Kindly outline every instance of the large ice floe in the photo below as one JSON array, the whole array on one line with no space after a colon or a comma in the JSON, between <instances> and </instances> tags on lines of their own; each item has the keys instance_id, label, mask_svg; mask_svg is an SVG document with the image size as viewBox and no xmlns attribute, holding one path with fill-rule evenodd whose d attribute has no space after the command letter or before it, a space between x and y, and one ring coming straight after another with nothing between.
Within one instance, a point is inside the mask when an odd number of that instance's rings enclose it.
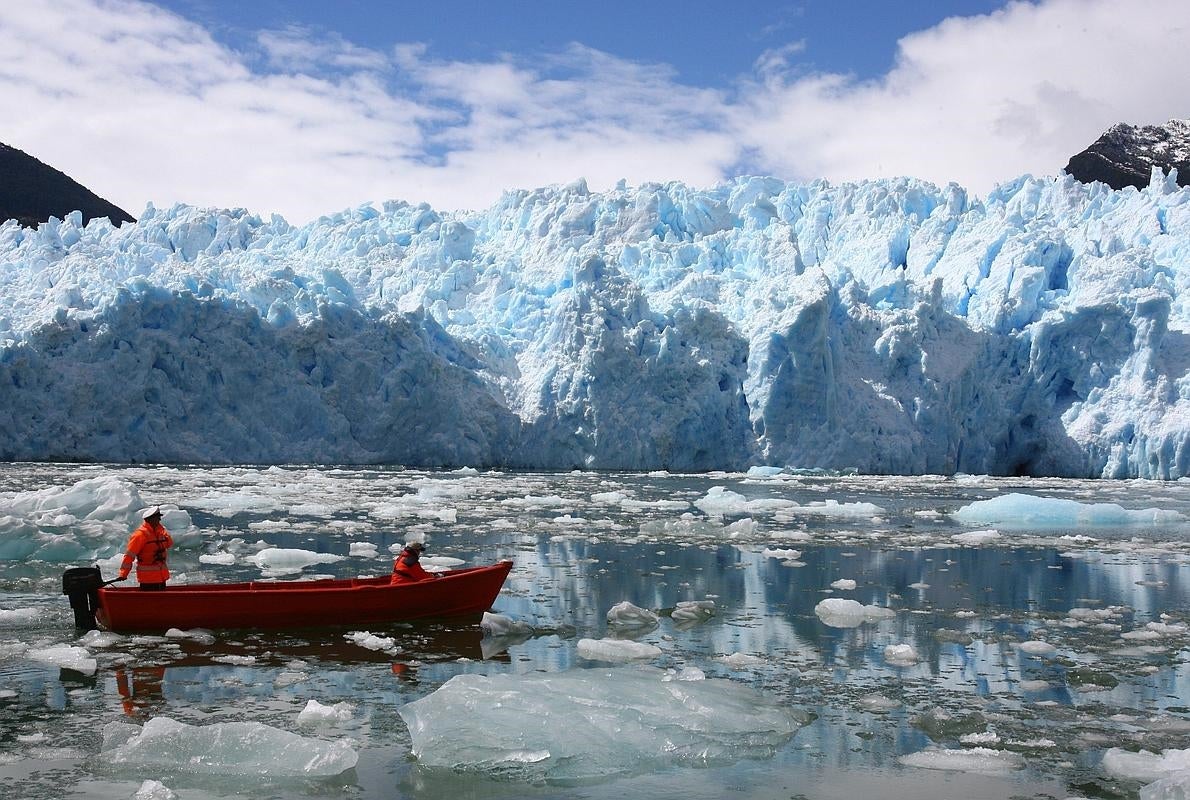
<instances>
[{"instance_id":1,"label":"large ice floe","mask_svg":"<svg viewBox=\"0 0 1190 800\"><path fill-rule=\"evenodd\" d=\"M105 763L114 766L151 767L177 773L213 775L248 775L274 777L316 777L337 775L355 766L359 756L346 740L325 741L300 735L257 722L224 722L205 725L190 725L165 717L154 717L141 726L120 722L109 723L104 729L101 755Z\"/></svg>"},{"instance_id":2,"label":"large ice floe","mask_svg":"<svg viewBox=\"0 0 1190 800\"><path fill-rule=\"evenodd\" d=\"M896 473L953 473L1175 478L1190 474L1187 270L1190 266L1190 191L1156 170L1147 189L1114 191L1064 176L1010 180L979 200L960 188L907 179L800 185L765 177L742 178L705 190L671 182L592 193L584 183L508 194L486 211L447 213L398 201L331 214L302 227L236 210L149 207L121 228L74 213L30 229L11 221L0 226L0 459L207 462L395 462L424 465L700 470L766 464Z\"/></svg>"},{"instance_id":3,"label":"large ice floe","mask_svg":"<svg viewBox=\"0 0 1190 800\"><path fill-rule=\"evenodd\" d=\"M677 765L698 766L727 764L738 760L769 757L807 721L770 694L725 679L705 678L697 671L685 674L644 667L618 667L548 674L458 675L430 695L401 707L400 714L409 727L414 755L422 765L520 780L566 783L598 780Z\"/></svg>"},{"instance_id":4,"label":"large ice floe","mask_svg":"<svg viewBox=\"0 0 1190 800\"><path fill-rule=\"evenodd\" d=\"M0 560L24 561L75 562L111 557L120 553L131 531L142 523L139 511L151 500L142 496L134 484L123 478L106 475L81 480L64 487L57 486L25 492L0 493ZM199 533L193 526L188 511L163 505L163 523L173 536L176 548L191 547L199 541Z\"/></svg>"}]
</instances>

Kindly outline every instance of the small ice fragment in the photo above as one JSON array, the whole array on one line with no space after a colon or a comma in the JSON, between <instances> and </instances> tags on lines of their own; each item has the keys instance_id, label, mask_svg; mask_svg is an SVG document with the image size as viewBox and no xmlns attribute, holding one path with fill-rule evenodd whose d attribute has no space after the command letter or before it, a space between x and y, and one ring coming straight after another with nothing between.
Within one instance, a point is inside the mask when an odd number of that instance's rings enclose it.
<instances>
[{"instance_id":1,"label":"small ice fragment","mask_svg":"<svg viewBox=\"0 0 1190 800\"><path fill-rule=\"evenodd\" d=\"M379 554L378 546L374 543L370 542L351 542L349 545L349 556L367 558L376 558Z\"/></svg>"},{"instance_id":2,"label":"small ice fragment","mask_svg":"<svg viewBox=\"0 0 1190 800\"><path fill-rule=\"evenodd\" d=\"M872 622L882 619L894 617L895 613L892 609L871 605L864 605L852 599L836 598L828 598L815 605L815 613L823 623L830 627L843 628L850 628L857 627L867 622Z\"/></svg>"},{"instance_id":3,"label":"small ice fragment","mask_svg":"<svg viewBox=\"0 0 1190 800\"><path fill-rule=\"evenodd\" d=\"M670 615L675 622L685 622L704 621L714 615L716 608L713 600L702 600L698 601L681 601L676 604Z\"/></svg>"},{"instance_id":4,"label":"small ice fragment","mask_svg":"<svg viewBox=\"0 0 1190 800\"><path fill-rule=\"evenodd\" d=\"M838 590L854 590L857 585L856 581L851 579L839 579L830 584L831 587Z\"/></svg>"},{"instance_id":5,"label":"small ice fragment","mask_svg":"<svg viewBox=\"0 0 1190 800\"><path fill-rule=\"evenodd\" d=\"M715 660L725 665L734 670L739 670L761 665L766 663L764 659L756 656L737 652L730 654L732 655L717 657Z\"/></svg>"},{"instance_id":6,"label":"small ice fragment","mask_svg":"<svg viewBox=\"0 0 1190 800\"><path fill-rule=\"evenodd\" d=\"M1000 742L1000 737L993 731L980 732L962 735L959 740L962 744L971 746L996 744Z\"/></svg>"},{"instance_id":7,"label":"small ice fragment","mask_svg":"<svg viewBox=\"0 0 1190 800\"><path fill-rule=\"evenodd\" d=\"M239 666L249 666L256 663L256 659L254 656L242 655L222 655L212 657L211 661Z\"/></svg>"},{"instance_id":8,"label":"small ice fragment","mask_svg":"<svg viewBox=\"0 0 1190 800\"><path fill-rule=\"evenodd\" d=\"M352 719L354 708L350 703L340 702L333 705L325 705L312 698L298 715L298 723L305 725L345 722Z\"/></svg>"},{"instance_id":9,"label":"small ice fragment","mask_svg":"<svg viewBox=\"0 0 1190 800\"><path fill-rule=\"evenodd\" d=\"M393 654L399 653L402 649L393 638L376 635L368 631L353 631L343 635L344 639L366 649Z\"/></svg>"},{"instance_id":10,"label":"small ice fragment","mask_svg":"<svg viewBox=\"0 0 1190 800\"><path fill-rule=\"evenodd\" d=\"M897 701L880 694L870 694L862 697L857 701L860 707L873 712L882 712L892 710L900 707L901 703Z\"/></svg>"},{"instance_id":11,"label":"small ice fragment","mask_svg":"<svg viewBox=\"0 0 1190 800\"><path fill-rule=\"evenodd\" d=\"M676 681L701 681L706 679L705 673L696 667L686 666L680 670L668 669L662 679L663 682Z\"/></svg>"},{"instance_id":12,"label":"small ice fragment","mask_svg":"<svg viewBox=\"0 0 1190 800\"><path fill-rule=\"evenodd\" d=\"M979 747L959 750L931 747L918 752L902 756L897 761L907 766L931 769L978 773L982 774L1001 775L1023 767L1024 759L1010 752Z\"/></svg>"},{"instance_id":13,"label":"small ice fragment","mask_svg":"<svg viewBox=\"0 0 1190 800\"><path fill-rule=\"evenodd\" d=\"M217 553L203 554L199 554L199 561L204 564L233 565L236 561L236 555L226 552L215 552Z\"/></svg>"},{"instance_id":14,"label":"small ice fragment","mask_svg":"<svg viewBox=\"0 0 1190 800\"><path fill-rule=\"evenodd\" d=\"M86 648L77 646L61 645L45 648L41 648L28 650L26 654L31 659L74 671L86 675L96 674L97 662Z\"/></svg>"},{"instance_id":15,"label":"small ice fragment","mask_svg":"<svg viewBox=\"0 0 1190 800\"><path fill-rule=\"evenodd\" d=\"M577 652L580 657L589 660L617 663L646 660L651 660L660 656L662 652L660 648L647 643L605 638L600 640L582 639L577 643Z\"/></svg>"},{"instance_id":16,"label":"small ice fragment","mask_svg":"<svg viewBox=\"0 0 1190 800\"><path fill-rule=\"evenodd\" d=\"M883 652L884 660L888 663L895 666L912 666L920 661L919 655L915 648L910 644L903 643L889 645L885 647Z\"/></svg>"},{"instance_id":17,"label":"small ice fragment","mask_svg":"<svg viewBox=\"0 0 1190 800\"><path fill-rule=\"evenodd\" d=\"M488 612L484 612L480 624L485 636L497 637L502 636L531 636L534 632L533 626L522 620L518 620L505 615Z\"/></svg>"},{"instance_id":18,"label":"small ice fragment","mask_svg":"<svg viewBox=\"0 0 1190 800\"><path fill-rule=\"evenodd\" d=\"M215 642L215 637L210 631L198 628L187 630L181 630L177 628L169 628L164 635L168 638L182 638L189 639L204 644L211 644Z\"/></svg>"},{"instance_id":19,"label":"small ice fragment","mask_svg":"<svg viewBox=\"0 0 1190 800\"><path fill-rule=\"evenodd\" d=\"M766 558L773 558L785 560L795 560L801 557L801 551L793 549L769 548L765 548L762 552L762 556Z\"/></svg>"},{"instance_id":20,"label":"small ice fragment","mask_svg":"<svg viewBox=\"0 0 1190 800\"><path fill-rule=\"evenodd\" d=\"M177 795L164 784L159 781L153 780L144 780L140 787L133 796L133 800L176 800Z\"/></svg>"},{"instance_id":21,"label":"small ice fragment","mask_svg":"<svg viewBox=\"0 0 1190 800\"><path fill-rule=\"evenodd\" d=\"M627 628L651 628L658 626L659 618L653 611L636 606L630 602L625 600L618 603L611 608L606 615L609 625Z\"/></svg>"},{"instance_id":22,"label":"small ice fragment","mask_svg":"<svg viewBox=\"0 0 1190 800\"><path fill-rule=\"evenodd\" d=\"M1057 652L1057 648L1048 642L1037 640L1031 640L1015 644L1017 649L1029 655L1042 657L1052 655Z\"/></svg>"},{"instance_id":23,"label":"small ice fragment","mask_svg":"<svg viewBox=\"0 0 1190 800\"><path fill-rule=\"evenodd\" d=\"M910 585L906 588L917 590L924 590L930 588L930 584L923 582L917 582Z\"/></svg>"},{"instance_id":24,"label":"small ice fragment","mask_svg":"<svg viewBox=\"0 0 1190 800\"><path fill-rule=\"evenodd\" d=\"M970 546L979 546L1001 538L1000 534L997 530L991 529L983 530L971 531L953 535L950 539L960 544Z\"/></svg>"}]
</instances>

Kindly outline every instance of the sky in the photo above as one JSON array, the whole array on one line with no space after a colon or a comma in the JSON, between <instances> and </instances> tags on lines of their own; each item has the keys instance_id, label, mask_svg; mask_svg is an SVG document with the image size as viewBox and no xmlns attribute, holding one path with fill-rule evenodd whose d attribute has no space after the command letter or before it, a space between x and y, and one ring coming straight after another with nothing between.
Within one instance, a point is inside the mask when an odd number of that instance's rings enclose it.
<instances>
[{"instance_id":1,"label":"sky","mask_svg":"<svg viewBox=\"0 0 1190 800\"><path fill-rule=\"evenodd\" d=\"M242 208L299 224L351 207L393 199L448 209L484 209L507 191L585 180L593 190L674 179L705 188L744 174L836 182L905 176L962 185L978 196L1022 174L1052 175L1114 123L1153 124L1190 115L1190 3L1185 0L831 0L710 2L706 0L580 3L536 0L438 0L434 3L326 0L25 0L0 7L0 141L35 155L138 217L146 203Z\"/></svg>"}]
</instances>

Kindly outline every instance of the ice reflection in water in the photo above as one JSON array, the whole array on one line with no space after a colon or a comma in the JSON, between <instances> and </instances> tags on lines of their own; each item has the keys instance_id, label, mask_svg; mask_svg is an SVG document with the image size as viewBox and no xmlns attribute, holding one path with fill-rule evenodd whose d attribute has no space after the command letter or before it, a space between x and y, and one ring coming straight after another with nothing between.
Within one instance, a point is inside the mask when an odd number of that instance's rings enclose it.
<instances>
[{"instance_id":1,"label":"ice reflection in water","mask_svg":"<svg viewBox=\"0 0 1190 800\"><path fill-rule=\"evenodd\" d=\"M61 564L0 562L0 610L36 609L0 618L0 790L4 797L129 796L144 778L155 778L190 796L341 794L346 788L362 797L614 796L719 797L733 791L752 797L887 797L1134 796L1140 784L1103 773L1098 760L1108 746L1159 749L1185 746L1188 727L1185 623L1190 614L1186 526L1065 531L1012 531L979 547L957 547L950 537L965 530L947 515L972 501L1013 492L1190 512L1190 497L1178 484L824 477L437 474L377 469L165 469L8 465L0 468L0 492L21 492L114 472L133 482L144 497L178 502L202 531L202 549L175 553L170 565L193 581L259 577L248 558L260 544L348 555L351 542L373 542L378 555L306 568L306 574L350 575L388 570L390 551L410 531L426 534L432 553L479 563L510 556L517 565L497 604L499 612L532 625L534 632L485 641L478 625L396 625L370 631L395 641L396 654L365 649L338 632L216 633L214 641L129 636L93 650L101 668L90 678L23 658L26 649L74 642L69 609L57 590ZM523 674L591 668L578 654L578 639L628 637L661 648L656 668L694 668L765 691L779 702L818 715L772 757L698 769L681 768L561 789L420 768L408 758L411 739L396 710L462 673ZM360 765L334 780L289 783L109 769L98 755L101 726L116 719L145 720L161 714L191 724L250 719L313 737L356 739ZM979 745L1014 755L996 775L923 769L897 761L908 754ZM896 610L892 618L841 629L824 624L814 607L831 596ZM656 629L608 626L606 611L625 600L663 614ZM296 716L311 699L354 706L350 721L300 726ZM749 509L709 518L696 505L718 485L743 496ZM665 616L678 602L713 599L715 616L681 623ZM911 645L918 661L889 660L890 645ZM201 553L236 553L233 564L199 562Z\"/></svg>"}]
</instances>

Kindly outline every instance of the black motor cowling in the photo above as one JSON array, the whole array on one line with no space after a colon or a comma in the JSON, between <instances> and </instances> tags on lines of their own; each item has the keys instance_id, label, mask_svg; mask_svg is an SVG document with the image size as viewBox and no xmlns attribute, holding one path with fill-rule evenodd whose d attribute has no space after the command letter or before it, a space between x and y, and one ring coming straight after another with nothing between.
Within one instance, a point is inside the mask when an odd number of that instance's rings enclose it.
<instances>
[{"instance_id":1,"label":"black motor cowling","mask_svg":"<svg viewBox=\"0 0 1190 800\"><path fill-rule=\"evenodd\" d=\"M62 579L63 584L62 593L68 596L74 614L76 627L82 630L93 630L97 628L95 613L99 604L98 590L104 585L99 567L73 567L64 571Z\"/></svg>"}]
</instances>

